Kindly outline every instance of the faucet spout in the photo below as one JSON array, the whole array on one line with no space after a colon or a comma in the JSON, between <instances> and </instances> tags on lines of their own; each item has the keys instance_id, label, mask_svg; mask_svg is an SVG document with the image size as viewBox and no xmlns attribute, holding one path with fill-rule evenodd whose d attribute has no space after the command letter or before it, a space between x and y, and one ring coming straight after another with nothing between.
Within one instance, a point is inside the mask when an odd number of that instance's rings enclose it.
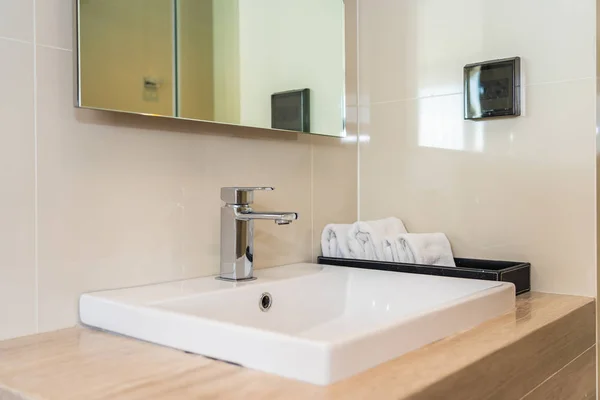
<instances>
[{"instance_id":1,"label":"faucet spout","mask_svg":"<svg viewBox=\"0 0 600 400\"><path fill-rule=\"evenodd\" d=\"M274 190L270 187L264 187L248 188L235 187L231 188L222 188L221 197L225 204L221 207L221 251L220 274L219 279L231 281L241 281L254 279L253 274L254 250L254 220L272 220L278 225L287 225L300 218L296 212L262 212L254 211L251 207L253 200L253 191L258 190Z\"/></svg>"},{"instance_id":2,"label":"faucet spout","mask_svg":"<svg viewBox=\"0 0 600 400\"><path fill-rule=\"evenodd\" d=\"M243 210L239 210L236 214L236 219L241 221L262 220L271 220L275 221L278 225L282 225L289 224L294 221L298 219L298 214L294 212L257 212L248 208Z\"/></svg>"}]
</instances>

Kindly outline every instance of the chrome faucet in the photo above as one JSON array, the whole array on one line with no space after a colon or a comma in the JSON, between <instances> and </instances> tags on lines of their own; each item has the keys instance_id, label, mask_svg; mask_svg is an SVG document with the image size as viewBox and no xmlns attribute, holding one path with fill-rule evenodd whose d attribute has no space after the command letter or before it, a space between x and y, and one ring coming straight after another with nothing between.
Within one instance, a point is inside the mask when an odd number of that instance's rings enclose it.
<instances>
[{"instance_id":1,"label":"chrome faucet","mask_svg":"<svg viewBox=\"0 0 600 400\"><path fill-rule=\"evenodd\" d=\"M253 203L254 191L258 190L269 191L275 190L271 187L226 187L221 189L221 200L226 203L221 209L221 239L220 262L220 273L219 280L236 281L253 280L254 238L254 220L272 220L279 225L287 225L298 218L298 214L294 212L256 212L249 206Z\"/></svg>"}]
</instances>

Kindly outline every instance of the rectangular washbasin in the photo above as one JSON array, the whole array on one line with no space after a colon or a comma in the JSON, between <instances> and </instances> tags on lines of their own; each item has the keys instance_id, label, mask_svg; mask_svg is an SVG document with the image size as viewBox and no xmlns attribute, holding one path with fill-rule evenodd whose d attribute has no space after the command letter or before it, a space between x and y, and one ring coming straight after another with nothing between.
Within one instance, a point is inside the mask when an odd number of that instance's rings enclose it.
<instances>
[{"instance_id":1,"label":"rectangular washbasin","mask_svg":"<svg viewBox=\"0 0 600 400\"><path fill-rule=\"evenodd\" d=\"M325 385L346 378L442 338L470 328L513 309L515 305L514 286L509 283L495 282L307 264L296 264L256 271L257 280L243 283L224 282L210 277L132 288L83 294L80 299L80 319L84 324L170 347L239 364L246 367L316 384Z\"/></svg>"}]
</instances>

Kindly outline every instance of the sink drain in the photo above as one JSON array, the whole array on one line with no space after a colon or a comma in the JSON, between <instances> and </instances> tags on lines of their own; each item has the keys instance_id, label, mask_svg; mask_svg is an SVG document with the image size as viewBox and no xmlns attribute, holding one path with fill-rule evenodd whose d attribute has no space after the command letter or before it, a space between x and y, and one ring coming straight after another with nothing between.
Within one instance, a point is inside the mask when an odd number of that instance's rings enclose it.
<instances>
[{"instance_id":1,"label":"sink drain","mask_svg":"<svg viewBox=\"0 0 600 400\"><path fill-rule=\"evenodd\" d=\"M270 293L266 292L261 295L259 302L259 307L261 311L266 312L271 308L272 304L272 297Z\"/></svg>"}]
</instances>

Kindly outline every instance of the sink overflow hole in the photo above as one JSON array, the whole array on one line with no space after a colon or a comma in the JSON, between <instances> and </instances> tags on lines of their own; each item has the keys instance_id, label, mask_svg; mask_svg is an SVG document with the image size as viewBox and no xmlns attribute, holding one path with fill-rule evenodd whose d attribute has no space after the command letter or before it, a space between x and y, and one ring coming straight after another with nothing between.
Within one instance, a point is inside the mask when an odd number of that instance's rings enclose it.
<instances>
[{"instance_id":1,"label":"sink overflow hole","mask_svg":"<svg viewBox=\"0 0 600 400\"><path fill-rule=\"evenodd\" d=\"M259 307L261 311L266 312L271 308L272 304L272 298L271 294L266 292L262 294L260 299L259 302Z\"/></svg>"}]
</instances>

